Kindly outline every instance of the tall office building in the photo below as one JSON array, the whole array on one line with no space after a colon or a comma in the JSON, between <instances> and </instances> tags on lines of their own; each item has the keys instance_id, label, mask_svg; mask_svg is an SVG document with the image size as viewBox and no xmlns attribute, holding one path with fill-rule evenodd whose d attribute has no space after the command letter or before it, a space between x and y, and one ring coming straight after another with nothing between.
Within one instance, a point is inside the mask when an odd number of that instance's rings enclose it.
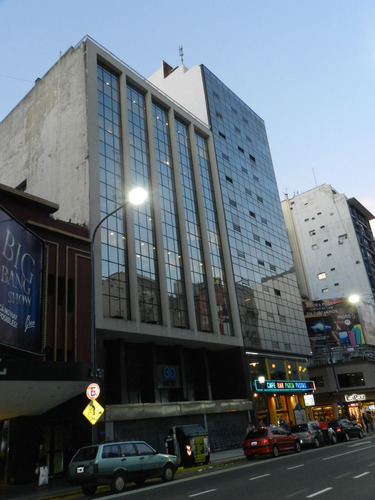
<instances>
[{"instance_id":1,"label":"tall office building","mask_svg":"<svg viewBox=\"0 0 375 500\"><path fill-rule=\"evenodd\" d=\"M324 184L308 191L284 200L282 204L301 294L313 353L310 363L309 371L311 378L315 380L317 388L314 416L330 417L350 413L359 418L364 411L375 411L375 386L373 380L375 353L375 311L374 307L375 277L375 242L369 221L375 217L354 198L348 198L328 184ZM350 303L350 299L357 295L358 303Z\"/></svg>"},{"instance_id":2,"label":"tall office building","mask_svg":"<svg viewBox=\"0 0 375 500\"><path fill-rule=\"evenodd\" d=\"M195 107L182 103L160 85L144 79L88 37L62 56L0 125L0 139L4 146L0 152L1 182L53 200L60 206L56 216L90 227L94 276L93 366L104 379L101 396L106 411L98 424L107 438L141 436L160 449L171 425L197 423L207 426L213 450L241 445L247 420L254 415L248 376L262 375L273 381L304 380L309 347L264 126L262 120L205 68L204 72L212 124ZM269 403L270 418L293 416L293 410L309 387L307 381L298 387L291 383L273 388ZM149 195L145 203L133 208L126 197L133 186L145 187ZM202 109L206 107L206 94L199 97ZM262 385L263 395L272 389Z\"/></svg>"},{"instance_id":3,"label":"tall office building","mask_svg":"<svg viewBox=\"0 0 375 500\"><path fill-rule=\"evenodd\" d=\"M209 126L212 132L229 243L231 262L234 275L242 332L250 378L256 381L257 377L262 374L268 379L299 379L306 376L306 358L310 353L310 349L295 272L281 207L264 121L208 69L203 64L188 69L183 65L173 68L163 61L161 68L149 79ZM287 410L291 411L298 398L273 397L274 392L270 391L269 410L275 422ZM263 389L257 383L256 388Z\"/></svg>"}]
</instances>

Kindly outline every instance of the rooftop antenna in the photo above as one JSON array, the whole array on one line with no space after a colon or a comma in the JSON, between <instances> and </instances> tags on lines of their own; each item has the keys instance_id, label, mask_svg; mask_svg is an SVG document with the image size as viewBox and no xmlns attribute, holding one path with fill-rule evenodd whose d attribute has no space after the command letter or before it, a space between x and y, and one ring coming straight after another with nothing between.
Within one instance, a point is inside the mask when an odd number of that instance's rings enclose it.
<instances>
[{"instance_id":1,"label":"rooftop antenna","mask_svg":"<svg viewBox=\"0 0 375 500\"><path fill-rule=\"evenodd\" d=\"M312 168L312 171L315 182L315 186L317 187L317 182L314 170L313 166Z\"/></svg>"},{"instance_id":2,"label":"rooftop antenna","mask_svg":"<svg viewBox=\"0 0 375 500\"><path fill-rule=\"evenodd\" d=\"M183 47L181 44L179 47L179 55L181 59L181 64L183 65L184 63L183 58L184 54L183 51Z\"/></svg>"}]
</instances>

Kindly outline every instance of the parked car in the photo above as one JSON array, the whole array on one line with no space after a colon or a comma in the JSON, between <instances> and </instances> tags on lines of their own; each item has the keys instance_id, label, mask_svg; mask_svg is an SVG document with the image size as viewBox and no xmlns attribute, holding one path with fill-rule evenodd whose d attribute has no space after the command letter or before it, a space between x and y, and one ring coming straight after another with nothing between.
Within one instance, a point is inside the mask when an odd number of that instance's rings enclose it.
<instances>
[{"instance_id":1,"label":"parked car","mask_svg":"<svg viewBox=\"0 0 375 500\"><path fill-rule=\"evenodd\" d=\"M276 426L266 426L255 429L249 431L246 436L243 445L244 454L248 460L252 460L257 455L268 455L272 457L277 457L282 452L289 451L299 453L301 450L301 446L299 437L292 433L288 432L281 428Z\"/></svg>"},{"instance_id":2,"label":"parked car","mask_svg":"<svg viewBox=\"0 0 375 500\"><path fill-rule=\"evenodd\" d=\"M158 453L144 441L126 441L97 444L80 448L69 463L69 485L80 485L83 493L88 496L94 495L99 485L110 485L113 493L120 493L124 491L127 483L133 481L137 484L143 484L147 478L155 478L160 477L164 482L173 480L177 466L177 456Z\"/></svg>"},{"instance_id":3,"label":"parked car","mask_svg":"<svg viewBox=\"0 0 375 500\"><path fill-rule=\"evenodd\" d=\"M333 429L337 436L338 440L343 441L349 441L349 439L353 437L357 437L361 440L364 436L364 432L361 426L360 426L354 421L347 419L341 419L339 420L333 420L328 423L329 428Z\"/></svg>"},{"instance_id":4,"label":"parked car","mask_svg":"<svg viewBox=\"0 0 375 500\"><path fill-rule=\"evenodd\" d=\"M318 423L314 421L311 421L306 423L297 425L293 425L291 428L291 432L295 434L300 438L300 442L302 446L313 447L317 448L325 444L325 441L323 433L320 428Z\"/></svg>"}]
</instances>

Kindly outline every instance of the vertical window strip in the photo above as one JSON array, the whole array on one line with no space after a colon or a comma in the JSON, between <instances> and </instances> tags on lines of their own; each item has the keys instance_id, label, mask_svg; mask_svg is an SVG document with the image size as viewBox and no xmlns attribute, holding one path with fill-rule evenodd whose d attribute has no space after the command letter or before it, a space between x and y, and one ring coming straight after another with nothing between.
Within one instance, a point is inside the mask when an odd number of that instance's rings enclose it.
<instances>
[{"instance_id":1,"label":"vertical window strip","mask_svg":"<svg viewBox=\"0 0 375 500\"><path fill-rule=\"evenodd\" d=\"M100 157L100 215L101 219L122 203L123 197L122 188L123 184L120 110L119 91L119 83L118 76L99 62L97 68L99 141ZM127 263L127 254L125 234L125 221L121 210L102 223L100 230L102 255L102 272L103 314L108 317L129 318L130 314Z\"/></svg>"},{"instance_id":2,"label":"vertical window strip","mask_svg":"<svg viewBox=\"0 0 375 500\"><path fill-rule=\"evenodd\" d=\"M225 275L223 263L222 251L218 228L216 206L214 198L210 168L210 164L206 141L201 135L195 134L198 154L199 167L203 192L205 211L205 215L207 226L211 263L215 289L217 313L220 327L220 334L234 336L233 330Z\"/></svg>"},{"instance_id":3,"label":"vertical window strip","mask_svg":"<svg viewBox=\"0 0 375 500\"><path fill-rule=\"evenodd\" d=\"M179 225L177 213L176 195L174 173L172 161L168 120L166 111L154 103L152 107L153 111L154 133L158 175L161 195L160 200L165 262L167 285L171 323L172 327L189 328L187 309L185 282L183 270L183 262L181 248Z\"/></svg>"},{"instance_id":4,"label":"vertical window strip","mask_svg":"<svg viewBox=\"0 0 375 500\"><path fill-rule=\"evenodd\" d=\"M179 163L183 193L184 217L185 215L189 257L190 271L193 288L196 320L198 331L212 332L212 327L211 314L208 295L207 279L204 264L201 231L198 215L197 198L192 163L189 135L187 126L176 119L175 123L178 153Z\"/></svg>"},{"instance_id":5,"label":"vertical window strip","mask_svg":"<svg viewBox=\"0 0 375 500\"><path fill-rule=\"evenodd\" d=\"M160 292L154 228L154 218L150 198L145 203L138 207L133 207L136 260L136 265L138 288L138 296L141 321L154 324L161 324ZM127 88L128 110L128 120L132 184L142 187L151 193L151 182L149 148L147 131L146 108L143 94L128 84Z\"/></svg>"}]
</instances>

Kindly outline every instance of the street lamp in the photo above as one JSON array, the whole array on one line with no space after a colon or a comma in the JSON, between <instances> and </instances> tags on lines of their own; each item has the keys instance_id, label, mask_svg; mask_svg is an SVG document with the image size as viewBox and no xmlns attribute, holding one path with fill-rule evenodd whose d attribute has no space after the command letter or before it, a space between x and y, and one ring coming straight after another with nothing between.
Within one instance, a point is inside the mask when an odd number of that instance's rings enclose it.
<instances>
[{"instance_id":1,"label":"street lamp","mask_svg":"<svg viewBox=\"0 0 375 500\"><path fill-rule=\"evenodd\" d=\"M262 391L263 401L265 405L266 421L266 426L268 423L268 409L267 402L265 398L265 380L266 380L264 376L259 376L258 379L259 384L262 386Z\"/></svg>"},{"instance_id":2,"label":"street lamp","mask_svg":"<svg viewBox=\"0 0 375 500\"><path fill-rule=\"evenodd\" d=\"M128 204L134 205L138 205L144 202L148 195L147 191L140 187L135 187L129 191L127 199L121 204L101 219L99 223L95 227L92 233L91 242L91 354L92 372L91 376L94 381L97 379L97 345L96 330L95 285L95 255L94 248L95 238L98 230L107 219L119 211L124 210Z\"/></svg>"}]
</instances>

